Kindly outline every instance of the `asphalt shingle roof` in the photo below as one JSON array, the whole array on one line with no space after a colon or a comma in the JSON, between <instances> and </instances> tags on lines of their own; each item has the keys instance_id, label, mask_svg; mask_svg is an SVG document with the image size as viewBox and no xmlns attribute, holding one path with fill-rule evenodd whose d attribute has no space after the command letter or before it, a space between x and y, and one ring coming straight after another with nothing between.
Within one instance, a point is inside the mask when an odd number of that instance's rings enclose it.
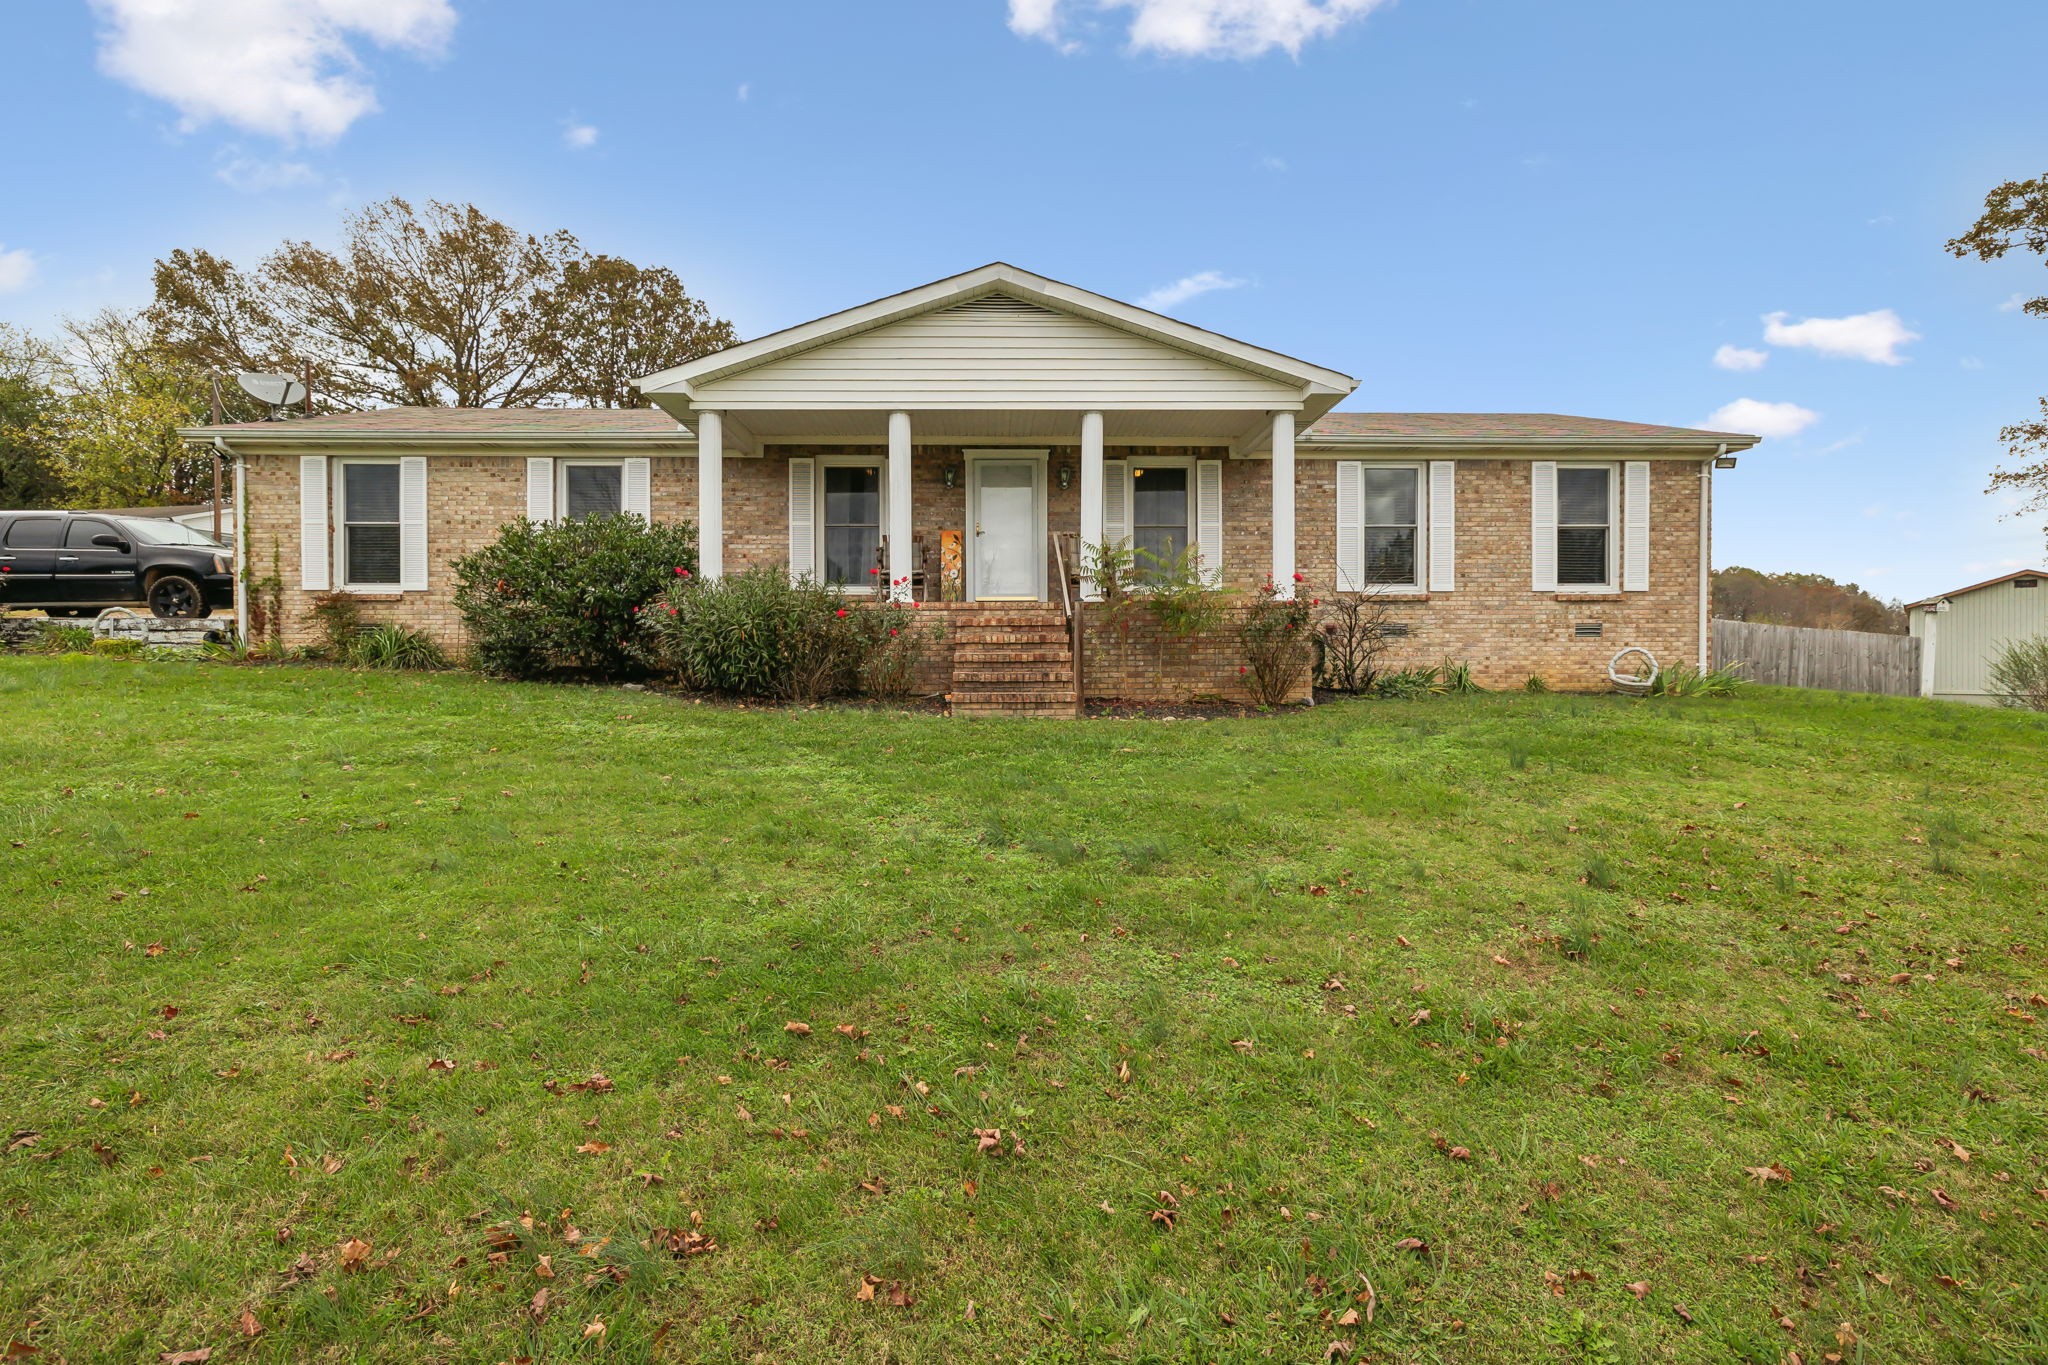
<instances>
[{"instance_id":1,"label":"asphalt shingle roof","mask_svg":"<svg viewBox=\"0 0 2048 1365\"><path fill-rule=\"evenodd\" d=\"M1312 440L1320 436L1384 439L1467 440L1482 444L1536 440L1559 441L1582 440L1609 442L1680 439L1754 441L1751 435L1548 413L1410 413L1332 412L1305 430L1302 439Z\"/></svg>"},{"instance_id":2,"label":"asphalt shingle roof","mask_svg":"<svg viewBox=\"0 0 2048 1365\"><path fill-rule=\"evenodd\" d=\"M674 434L679 429L675 419L657 409L513 408L454 408L396 407L286 419L292 428L330 433L344 432L479 435L515 433L619 433ZM225 424L216 430L276 429L287 423L263 421Z\"/></svg>"}]
</instances>

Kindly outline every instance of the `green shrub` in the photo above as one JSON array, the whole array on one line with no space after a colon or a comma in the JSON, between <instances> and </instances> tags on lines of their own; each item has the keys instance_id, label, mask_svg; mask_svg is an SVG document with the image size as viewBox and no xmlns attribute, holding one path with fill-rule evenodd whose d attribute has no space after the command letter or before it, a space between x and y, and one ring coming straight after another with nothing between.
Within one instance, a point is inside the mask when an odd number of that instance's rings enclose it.
<instances>
[{"instance_id":1,"label":"green shrub","mask_svg":"<svg viewBox=\"0 0 2048 1365\"><path fill-rule=\"evenodd\" d=\"M761 568L707 582L675 586L641 613L650 656L694 687L723 694L808 702L848 692L897 697L911 690L917 666L940 627L924 622L913 607L897 603L859 601L809 577L793 580L781 569Z\"/></svg>"},{"instance_id":2,"label":"green shrub","mask_svg":"<svg viewBox=\"0 0 2048 1365\"><path fill-rule=\"evenodd\" d=\"M1524 682L1523 689L1526 693L1535 694L1543 694L1548 693L1552 690L1546 680L1540 674L1532 674Z\"/></svg>"},{"instance_id":3,"label":"green shrub","mask_svg":"<svg viewBox=\"0 0 2048 1365\"><path fill-rule=\"evenodd\" d=\"M1663 669L1649 687L1648 695L1676 697L1702 696L1715 697L1734 695L1747 683L1740 675L1741 664L1731 664L1705 671L1680 663Z\"/></svg>"},{"instance_id":4,"label":"green shrub","mask_svg":"<svg viewBox=\"0 0 2048 1365\"><path fill-rule=\"evenodd\" d=\"M689 523L655 523L629 514L540 524L522 521L504 527L495 543L455 561L456 602L469 633L476 665L487 672L526 678L564 669L617 677L642 671L645 662L638 651L637 610L696 569L696 531Z\"/></svg>"},{"instance_id":5,"label":"green shrub","mask_svg":"<svg viewBox=\"0 0 2048 1365\"><path fill-rule=\"evenodd\" d=\"M322 651L326 657L339 661L348 661L357 636L363 631L362 604L360 598L345 592L325 592L314 597L308 611L323 638Z\"/></svg>"},{"instance_id":6,"label":"green shrub","mask_svg":"<svg viewBox=\"0 0 2048 1365\"><path fill-rule=\"evenodd\" d=\"M404 671L438 670L448 666L447 657L439 645L426 633L401 625L388 623L360 631L351 638L342 657L344 662L357 667Z\"/></svg>"},{"instance_id":7,"label":"green shrub","mask_svg":"<svg viewBox=\"0 0 2048 1365\"><path fill-rule=\"evenodd\" d=\"M2038 711L2048 711L2048 635L2003 642L1992 656L1988 671L1989 689L2001 706Z\"/></svg>"},{"instance_id":8,"label":"green shrub","mask_svg":"<svg viewBox=\"0 0 2048 1365\"><path fill-rule=\"evenodd\" d=\"M39 629L33 648L36 652L52 654L80 653L90 651L94 645L94 636L90 627L69 624L47 620Z\"/></svg>"},{"instance_id":9,"label":"green shrub","mask_svg":"<svg viewBox=\"0 0 2048 1365\"><path fill-rule=\"evenodd\" d=\"M1372 683L1369 694L1375 697L1390 700L1412 700L1440 693L1443 689L1440 668L1429 666L1381 673Z\"/></svg>"},{"instance_id":10,"label":"green shrub","mask_svg":"<svg viewBox=\"0 0 2048 1365\"><path fill-rule=\"evenodd\" d=\"M1146 551L1136 552L1140 568L1140 598L1167 633L1183 640L1211 632L1222 623L1229 593L1213 584L1201 565L1199 553L1190 545L1169 558Z\"/></svg>"},{"instance_id":11,"label":"green shrub","mask_svg":"<svg viewBox=\"0 0 2048 1365\"><path fill-rule=\"evenodd\" d=\"M1469 661L1452 662L1447 657L1439 669L1440 686L1438 690L1446 694L1464 696L1476 695L1487 690L1478 684Z\"/></svg>"},{"instance_id":12,"label":"green shrub","mask_svg":"<svg viewBox=\"0 0 2048 1365\"><path fill-rule=\"evenodd\" d=\"M1380 673L1380 660L1390 648L1396 625L1384 600L1372 594L1332 592L1325 601L1311 600L1324 614L1317 635L1317 682L1331 690L1354 694L1371 693Z\"/></svg>"},{"instance_id":13,"label":"green shrub","mask_svg":"<svg viewBox=\"0 0 2048 1365\"><path fill-rule=\"evenodd\" d=\"M1314 649L1311 627L1315 609L1303 595L1283 596L1269 578L1253 598L1239 625L1239 639L1245 663L1240 672L1247 690L1258 705L1269 708L1283 704L1311 667ZM1304 580L1296 574L1297 585Z\"/></svg>"},{"instance_id":14,"label":"green shrub","mask_svg":"<svg viewBox=\"0 0 2048 1365\"><path fill-rule=\"evenodd\" d=\"M90 639L89 649L92 654L105 657L126 658L140 657L144 652L146 647L141 640L131 638L108 637Z\"/></svg>"}]
</instances>

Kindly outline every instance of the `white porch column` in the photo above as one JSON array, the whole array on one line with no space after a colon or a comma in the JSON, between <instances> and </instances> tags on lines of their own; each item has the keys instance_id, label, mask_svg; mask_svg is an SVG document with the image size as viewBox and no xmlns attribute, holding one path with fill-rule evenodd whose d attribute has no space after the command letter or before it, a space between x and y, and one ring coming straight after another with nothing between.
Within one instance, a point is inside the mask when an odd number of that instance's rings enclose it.
<instances>
[{"instance_id":1,"label":"white porch column","mask_svg":"<svg viewBox=\"0 0 2048 1365\"><path fill-rule=\"evenodd\" d=\"M717 580L723 574L723 478L724 438L721 411L699 411L696 415L698 431L698 536L699 577Z\"/></svg>"},{"instance_id":2,"label":"white porch column","mask_svg":"<svg viewBox=\"0 0 2048 1365\"><path fill-rule=\"evenodd\" d=\"M1077 551L1083 567L1087 564L1090 548L1101 545L1104 534L1104 420L1101 412L1087 412L1082 415L1080 453L1080 520ZM1099 600L1100 594L1092 577L1087 576L1084 568L1082 583L1083 600Z\"/></svg>"},{"instance_id":3,"label":"white porch column","mask_svg":"<svg viewBox=\"0 0 2048 1365\"><path fill-rule=\"evenodd\" d=\"M911 420L908 412L892 412L888 419L888 466L887 553L888 595L898 601L910 601L914 566L912 500L912 466L913 454Z\"/></svg>"},{"instance_id":4,"label":"white porch column","mask_svg":"<svg viewBox=\"0 0 2048 1365\"><path fill-rule=\"evenodd\" d=\"M1295 511L1295 420L1292 412L1277 412L1273 417L1271 476L1272 509L1271 513L1272 561L1271 575L1276 590L1283 599L1291 600L1294 596L1296 564Z\"/></svg>"}]
</instances>

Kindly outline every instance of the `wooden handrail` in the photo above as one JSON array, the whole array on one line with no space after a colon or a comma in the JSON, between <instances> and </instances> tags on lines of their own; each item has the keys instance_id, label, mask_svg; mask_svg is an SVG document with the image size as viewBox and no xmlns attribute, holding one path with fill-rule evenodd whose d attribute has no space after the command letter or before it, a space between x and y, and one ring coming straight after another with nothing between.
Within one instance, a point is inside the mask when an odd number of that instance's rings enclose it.
<instances>
[{"instance_id":1,"label":"wooden handrail","mask_svg":"<svg viewBox=\"0 0 2048 1365\"><path fill-rule=\"evenodd\" d=\"M1072 594L1064 551L1066 533L1052 532L1050 536L1061 592L1062 605L1070 627L1071 673L1076 717L1085 716L1085 694L1083 685L1084 641L1083 602ZM1079 557L1079 548L1077 544L1077 565Z\"/></svg>"}]
</instances>

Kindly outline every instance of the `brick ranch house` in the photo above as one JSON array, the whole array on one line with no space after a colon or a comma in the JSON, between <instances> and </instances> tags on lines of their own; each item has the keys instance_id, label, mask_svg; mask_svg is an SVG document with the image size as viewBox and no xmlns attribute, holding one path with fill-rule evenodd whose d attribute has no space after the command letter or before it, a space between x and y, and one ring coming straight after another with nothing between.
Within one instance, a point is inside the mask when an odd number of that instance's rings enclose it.
<instances>
[{"instance_id":1,"label":"brick ranch house","mask_svg":"<svg viewBox=\"0 0 2048 1365\"><path fill-rule=\"evenodd\" d=\"M1536 674L1558 689L1602 687L1615 650L1642 645L1664 663L1706 664L1711 471L1756 436L1555 415L1339 412L1353 377L998 263L768 335L641 380L642 410L386 410L185 430L236 462L239 560L256 579L280 571L287 642L312 638L311 599L333 590L361 597L367 620L404 622L460 646L451 564L514 520L626 512L698 525L704 578L767 565L841 584L850 595L895 591L934 607L952 627L929 667L960 709L1053 709L1073 691L1066 602L1095 595L1076 563L1078 545L1114 543L1170 554L1192 546L1212 582L1248 593L1266 582L1380 596L1403 629L1394 663L1468 660L1483 684L1514 687ZM1241 695L1234 642L1162 639L1142 612L1131 636L1084 633L1087 695L1141 701Z\"/></svg>"}]
</instances>

